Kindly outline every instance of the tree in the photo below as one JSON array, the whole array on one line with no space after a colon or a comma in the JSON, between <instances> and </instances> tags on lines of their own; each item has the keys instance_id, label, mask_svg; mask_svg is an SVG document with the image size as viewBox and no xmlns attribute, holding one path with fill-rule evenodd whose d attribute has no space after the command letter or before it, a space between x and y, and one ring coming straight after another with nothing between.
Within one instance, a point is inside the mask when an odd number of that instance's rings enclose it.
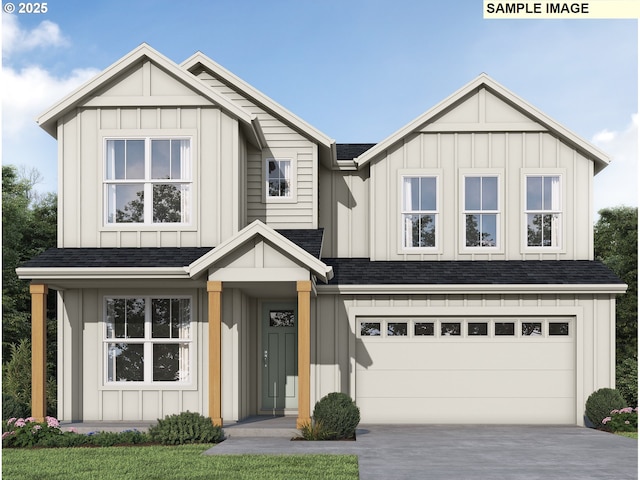
<instances>
[{"instance_id":1,"label":"tree","mask_svg":"<svg viewBox=\"0 0 640 480\"><path fill-rule=\"evenodd\" d=\"M2 255L3 262L2 279L2 315L2 343L3 365L5 365L16 355L24 357L26 351L31 349L22 342L31 338L31 301L28 282L18 278L15 269L23 262L56 245L57 233L57 199L55 194L38 195L34 189L35 184L41 177L34 171L19 173L15 166L2 166L2 220L3 224L2 235L3 246ZM55 377L56 342L55 299L55 292L50 291L48 298L47 312L47 359L49 384ZM7 371L3 368L5 379ZM4 381L2 391L6 390Z\"/></svg>"},{"instance_id":2,"label":"tree","mask_svg":"<svg viewBox=\"0 0 640 480\"><path fill-rule=\"evenodd\" d=\"M622 207L609 208L599 211L600 218L595 225L594 236L595 258L601 261L615 272L621 280L629 286L627 292L616 299L616 356L618 364L629 358L637 358L637 253L638 231L638 208Z\"/></svg>"}]
</instances>

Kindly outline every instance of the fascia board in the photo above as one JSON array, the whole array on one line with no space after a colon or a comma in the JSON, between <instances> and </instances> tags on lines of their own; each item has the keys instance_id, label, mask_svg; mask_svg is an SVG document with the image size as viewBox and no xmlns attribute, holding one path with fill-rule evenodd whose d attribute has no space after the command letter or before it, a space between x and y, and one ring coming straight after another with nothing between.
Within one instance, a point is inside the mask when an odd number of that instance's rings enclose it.
<instances>
[{"instance_id":1,"label":"fascia board","mask_svg":"<svg viewBox=\"0 0 640 480\"><path fill-rule=\"evenodd\" d=\"M199 64L212 72L240 90L244 94L257 103L273 113L313 139L326 148L330 149L335 145L335 141L306 122L267 96L244 81L228 70L205 55L201 52L197 52L180 64L180 67L188 71Z\"/></svg>"},{"instance_id":2,"label":"fascia board","mask_svg":"<svg viewBox=\"0 0 640 480\"><path fill-rule=\"evenodd\" d=\"M439 103L400 129L354 160L357 162L359 168L363 166L392 145L422 126L440 113L454 104L476 89L484 86L525 112L547 128L577 148L585 152L599 164L600 168L596 168L596 173L611 162L607 155L558 123L509 90L498 83L487 75L483 73Z\"/></svg>"},{"instance_id":3,"label":"fascia board","mask_svg":"<svg viewBox=\"0 0 640 480\"><path fill-rule=\"evenodd\" d=\"M155 50L148 45L144 43L111 65L58 102L37 117L38 124L55 138L56 128L54 120L90 96L98 89L135 63L146 57L215 104L246 124L251 126L252 120L252 115L240 107L219 95L192 75L182 69L172 61Z\"/></svg>"},{"instance_id":4,"label":"fascia board","mask_svg":"<svg viewBox=\"0 0 640 480\"><path fill-rule=\"evenodd\" d=\"M62 267L58 268L20 268L16 269L18 278L26 280L69 280L92 279L112 279L116 278L137 279L189 279L190 277L183 267L160 268L152 267L103 267L99 268L81 267Z\"/></svg>"},{"instance_id":5,"label":"fascia board","mask_svg":"<svg viewBox=\"0 0 640 480\"><path fill-rule=\"evenodd\" d=\"M611 294L623 294L627 289L627 284L564 284L556 285L522 284L470 285L460 284L444 285L422 284L409 284L405 285L318 285L318 294L423 294L427 293L440 294L459 294L463 293L474 294L520 293L533 294L559 293L566 294L594 294L598 293Z\"/></svg>"},{"instance_id":6,"label":"fascia board","mask_svg":"<svg viewBox=\"0 0 640 480\"><path fill-rule=\"evenodd\" d=\"M307 267L317 276L326 282L333 277L333 269L311 255L307 252L272 229L259 220L255 220L236 235L223 242L213 250L191 264L186 269L191 277L196 277L213 264L232 252L253 238L258 235L273 244L279 247L284 251L291 255L299 262Z\"/></svg>"}]
</instances>

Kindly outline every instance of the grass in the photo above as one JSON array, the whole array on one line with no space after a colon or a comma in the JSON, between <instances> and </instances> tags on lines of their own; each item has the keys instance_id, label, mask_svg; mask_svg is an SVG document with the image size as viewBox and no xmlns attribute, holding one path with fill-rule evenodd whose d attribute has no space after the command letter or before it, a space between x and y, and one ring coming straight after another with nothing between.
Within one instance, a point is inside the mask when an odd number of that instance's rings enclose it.
<instances>
[{"instance_id":1,"label":"grass","mask_svg":"<svg viewBox=\"0 0 640 480\"><path fill-rule=\"evenodd\" d=\"M29 479L92 480L98 478L102 480L131 479L141 480L150 479L270 479L315 479L358 480L358 461L355 455L228 455L212 456L201 454L212 445L183 445L170 447L162 446L86 448L25 449L2 449L2 476L14 480Z\"/></svg>"},{"instance_id":2,"label":"grass","mask_svg":"<svg viewBox=\"0 0 640 480\"><path fill-rule=\"evenodd\" d=\"M622 436L630 438L638 439L638 432L616 432L616 434Z\"/></svg>"}]
</instances>

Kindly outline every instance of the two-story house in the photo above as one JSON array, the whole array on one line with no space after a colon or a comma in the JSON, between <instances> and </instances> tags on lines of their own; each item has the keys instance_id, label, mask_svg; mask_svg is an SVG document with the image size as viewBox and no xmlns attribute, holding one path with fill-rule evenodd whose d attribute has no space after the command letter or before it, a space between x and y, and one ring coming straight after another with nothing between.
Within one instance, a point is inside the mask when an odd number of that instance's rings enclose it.
<instances>
[{"instance_id":1,"label":"two-story house","mask_svg":"<svg viewBox=\"0 0 640 480\"><path fill-rule=\"evenodd\" d=\"M58 299L58 417L70 421L152 421L187 409L210 416L216 424L262 414L296 414L298 426L309 420L314 403L333 390L348 393L360 408L363 423L549 423L582 425L585 400L595 389L615 386L615 297L627 287L593 257L592 213L593 176L609 164L607 156L484 74L378 144L339 144L199 52L179 65L143 44L49 109L37 121L59 144L59 245L18 268L20 278L32 281L34 417L44 417L44 294L54 288Z\"/></svg>"}]
</instances>

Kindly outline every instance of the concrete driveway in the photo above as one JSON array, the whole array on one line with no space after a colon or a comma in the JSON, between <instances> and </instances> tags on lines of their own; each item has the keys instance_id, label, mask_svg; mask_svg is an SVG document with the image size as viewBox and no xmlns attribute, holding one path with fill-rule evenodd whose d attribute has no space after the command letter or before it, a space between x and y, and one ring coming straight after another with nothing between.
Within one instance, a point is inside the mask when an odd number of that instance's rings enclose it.
<instances>
[{"instance_id":1,"label":"concrete driveway","mask_svg":"<svg viewBox=\"0 0 640 480\"><path fill-rule=\"evenodd\" d=\"M359 455L360 479L439 479L508 480L552 479L575 480L598 479L638 479L638 444L635 440L580 427L564 426L496 426L362 425L357 429L357 442L316 442L294 441L284 438L271 438L233 437L205 452L212 455L252 453L275 454L327 453Z\"/></svg>"}]
</instances>

